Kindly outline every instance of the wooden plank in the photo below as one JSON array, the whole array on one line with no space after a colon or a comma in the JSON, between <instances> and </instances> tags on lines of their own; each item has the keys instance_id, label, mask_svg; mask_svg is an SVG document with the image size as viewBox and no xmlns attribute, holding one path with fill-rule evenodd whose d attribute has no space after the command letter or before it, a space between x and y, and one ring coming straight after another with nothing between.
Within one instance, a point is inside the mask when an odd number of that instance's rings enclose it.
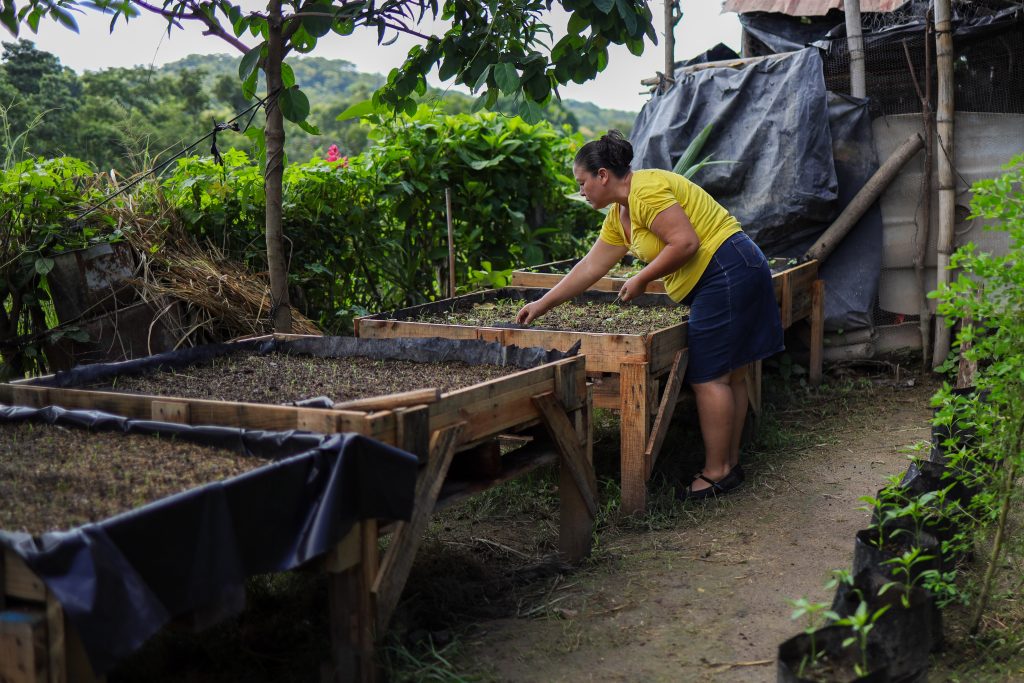
<instances>
[{"instance_id":1,"label":"wooden plank","mask_svg":"<svg viewBox=\"0 0 1024 683\"><path fill-rule=\"evenodd\" d=\"M427 388L351 400L334 404L333 410L356 410L361 411L388 410L415 405L433 403L440 399L441 393L439 388Z\"/></svg>"},{"instance_id":2,"label":"wooden plank","mask_svg":"<svg viewBox=\"0 0 1024 683\"><path fill-rule=\"evenodd\" d=\"M783 329L787 329L792 325L793 321L792 313L793 293L790 277L785 277L782 281L782 286L780 306L780 316Z\"/></svg>"},{"instance_id":3,"label":"wooden plank","mask_svg":"<svg viewBox=\"0 0 1024 683\"><path fill-rule=\"evenodd\" d=\"M66 666L65 623L64 612L60 602L47 590L45 611L47 624L48 683L68 683L68 674Z\"/></svg>"},{"instance_id":4,"label":"wooden plank","mask_svg":"<svg viewBox=\"0 0 1024 683\"><path fill-rule=\"evenodd\" d=\"M431 415L430 424L432 430L437 430L458 422L467 423L462 435L463 443L491 437L541 417L532 401L532 396L554 390L557 382L557 373L564 373L563 378L566 387L576 387L570 410L583 405L585 394L584 368L586 360L581 357L573 357L516 373L446 394L441 402L430 406Z\"/></svg>"},{"instance_id":5,"label":"wooden plank","mask_svg":"<svg viewBox=\"0 0 1024 683\"><path fill-rule=\"evenodd\" d=\"M154 400L151 405L151 414L153 420L183 424L190 424L189 404L183 402Z\"/></svg>"},{"instance_id":6,"label":"wooden plank","mask_svg":"<svg viewBox=\"0 0 1024 683\"><path fill-rule=\"evenodd\" d=\"M543 417L543 422L549 434L555 442L561 454L564 464L572 475L575 486L592 519L598 514L598 501L596 489L596 480L591 463L586 461L583 447L572 423L559 402L551 393L535 396L533 400L538 407Z\"/></svg>"},{"instance_id":7,"label":"wooden plank","mask_svg":"<svg viewBox=\"0 0 1024 683\"><path fill-rule=\"evenodd\" d=\"M397 410L395 416L397 439L393 443L399 448L417 456L421 463L427 463L429 455L431 427L430 426L430 410L428 406L424 405Z\"/></svg>"},{"instance_id":8,"label":"wooden plank","mask_svg":"<svg viewBox=\"0 0 1024 683\"><path fill-rule=\"evenodd\" d=\"M657 375L671 368L674 364L676 353L687 346L688 326L688 320L681 320L679 324L657 331L649 336L647 360L650 366L650 374Z\"/></svg>"},{"instance_id":9,"label":"wooden plank","mask_svg":"<svg viewBox=\"0 0 1024 683\"><path fill-rule=\"evenodd\" d=\"M649 409L648 402L649 397L648 384L650 377L647 363L622 363L620 367L620 394L621 402L620 431L622 511L628 515L645 512L646 506L646 485L647 473L650 469L646 453L648 430Z\"/></svg>"},{"instance_id":10,"label":"wooden plank","mask_svg":"<svg viewBox=\"0 0 1024 683\"><path fill-rule=\"evenodd\" d=\"M824 289L825 285L824 280L814 280L812 290L813 310L810 321L811 332L809 380L813 386L817 386L821 383L822 375L824 320Z\"/></svg>"},{"instance_id":11,"label":"wooden plank","mask_svg":"<svg viewBox=\"0 0 1024 683\"><path fill-rule=\"evenodd\" d=\"M659 455L672 418L687 366L688 354L686 350L681 349L677 353L670 371L646 449L645 456L647 467L645 478L649 478Z\"/></svg>"},{"instance_id":12,"label":"wooden plank","mask_svg":"<svg viewBox=\"0 0 1024 683\"><path fill-rule=\"evenodd\" d=\"M0 403L38 407L53 405L69 408L99 410L137 419L153 419L153 403L173 401L187 404L190 424L213 424L265 430L310 429L326 433L354 431L376 438L380 432L387 433L389 425L386 421L369 421L364 413L347 411L201 399L189 399L78 389L64 389L23 385L0 384Z\"/></svg>"},{"instance_id":13,"label":"wooden plank","mask_svg":"<svg viewBox=\"0 0 1024 683\"><path fill-rule=\"evenodd\" d=\"M43 610L35 609L0 611L0 681L7 683L44 683L47 679L46 634L46 616Z\"/></svg>"},{"instance_id":14,"label":"wooden plank","mask_svg":"<svg viewBox=\"0 0 1024 683\"><path fill-rule=\"evenodd\" d=\"M429 462L418 477L412 519L397 526L383 560L372 590L377 603L376 626L378 632L383 633L399 600L424 532L430 520L464 425L460 423L434 433L431 441Z\"/></svg>"},{"instance_id":15,"label":"wooden plank","mask_svg":"<svg viewBox=\"0 0 1024 683\"><path fill-rule=\"evenodd\" d=\"M4 547L3 552L5 569L3 591L7 597L42 602L46 600L47 591L44 584L12 550Z\"/></svg>"}]
</instances>

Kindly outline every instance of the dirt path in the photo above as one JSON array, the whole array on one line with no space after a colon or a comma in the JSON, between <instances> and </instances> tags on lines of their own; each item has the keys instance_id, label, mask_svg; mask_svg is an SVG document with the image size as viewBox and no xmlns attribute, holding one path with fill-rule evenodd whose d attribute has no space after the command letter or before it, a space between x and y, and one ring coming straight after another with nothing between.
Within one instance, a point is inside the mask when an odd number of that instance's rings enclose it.
<instances>
[{"instance_id":1,"label":"dirt path","mask_svg":"<svg viewBox=\"0 0 1024 683\"><path fill-rule=\"evenodd\" d=\"M463 638L457 669L504 681L775 681L775 647L801 627L790 620L789 599L803 596L816 601L831 601L832 592L823 588L833 568L849 568L855 531L866 526L869 514L859 510L858 496L875 494L889 476L906 470L906 447L929 436L929 399L937 387L932 379L917 377L912 380L875 380L875 386L852 397L820 398L818 407L791 404L782 419L807 430L800 452L751 460L745 490L702 509L697 506L664 531L619 531L600 539L591 565L556 580L530 617L477 622Z\"/></svg>"}]
</instances>

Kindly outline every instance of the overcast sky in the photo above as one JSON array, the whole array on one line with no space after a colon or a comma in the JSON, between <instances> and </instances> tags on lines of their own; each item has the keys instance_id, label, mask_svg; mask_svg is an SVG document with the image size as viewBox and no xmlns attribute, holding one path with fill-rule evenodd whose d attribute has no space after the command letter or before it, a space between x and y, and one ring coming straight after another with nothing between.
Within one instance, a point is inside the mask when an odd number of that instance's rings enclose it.
<instances>
[{"instance_id":1,"label":"overcast sky","mask_svg":"<svg viewBox=\"0 0 1024 683\"><path fill-rule=\"evenodd\" d=\"M34 41L38 48L56 54L63 64L78 71L151 64L159 66L194 53L217 53L240 54L218 38L203 36L197 22L191 22L182 30L175 29L168 36L164 20L146 13L127 24L120 23L111 35L109 31L109 20L91 11L79 17L80 34L76 34L50 21L41 22L38 35L33 35L25 26L21 37ZM649 97L639 82L664 68L663 5L660 0L652 0L651 5L660 45L647 48L641 57L635 57L623 47L614 46L606 69L595 80L582 85L571 84L560 89L563 98L592 102L602 107L638 111ZM675 30L677 60L695 56L721 42L739 52L740 28L736 13L720 14L720 0L681 0L683 18ZM378 46L375 30L358 32L347 38L331 35L321 40L313 54L320 57L349 60L358 71L384 74L401 64L408 50L417 40L403 35L391 46ZM555 30L564 32L565 16L551 16L550 23ZM0 36L6 42L12 38L5 30L0 30ZM242 2L243 6L257 7L256 3ZM440 85L435 78L430 85Z\"/></svg>"}]
</instances>

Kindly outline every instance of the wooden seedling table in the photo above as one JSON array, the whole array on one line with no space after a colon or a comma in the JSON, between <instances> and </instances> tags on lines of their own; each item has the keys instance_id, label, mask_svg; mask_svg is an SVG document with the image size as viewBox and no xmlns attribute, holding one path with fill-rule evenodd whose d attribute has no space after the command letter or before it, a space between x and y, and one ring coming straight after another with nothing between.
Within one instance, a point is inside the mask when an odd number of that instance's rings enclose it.
<instances>
[{"instance_id":1,"label":"wooden seedling table","mask_svg":"<svg viewBox=\"0 0 1024 683\"><path fill-rule=\"evenodd\" d=\"M518 345L568 350L578 343L586 359L586 372L593 382L593 406L620 411L622 509L628 514L643 511L646 505L646 485L661 447L676 404L686 365L686 324L681 310L679 323L647 334L594 333L514 327L490 327L416 322L422 313L447 311L457 307L501 299L537 299L545 291L534 288L504 288L481 292L386 313L356 318L356 335L365 338L438 337L460 339L478 339ZM643 306L676 306L665 294L646 294L633 304ZM615 293L590 291L575 299L577 303L614 301Z\"/></svg>"},{"instance_id":2,"label":"wooden seedling table","mask_svg":"<svg viewBox=\"0 0 1024 683\"><path fill-rule=\"evenodd\" d=\"M425 530L434 512L546 464L560 463L560 553L565 560L576 561L589 552L594 519L598 510L596 479L592 468L591 398L582 357L568 357L445 394L431 403L390 409L328 409L142 395L88 389L41 386L53 377L0 384L0 403L38 407L51 405L103 411L134 418L272 430L300 429L322 433L356 432L418 455L423 463L417 483L416 502L411 522L398 524L378 567L362 559L375 613L375 633L382 634L397 604ZM331 338L277 335L238 342L248 348L273 340L279 351L337 357L322 348ZM498 455L497 440L510 433L525 435L525 445L505 455ZM461 472L471 471L470 477L447 477L454 460L459 462ZM380 405L389 403L385 395Z\"/></svg>"},{"instance_id":3,"label":"wooden seedling table","mask_svg":"<svg viewBox=\"0 0 1024 683\"><path fill-rule=\"evenodd\" d=\"M7 683L90 683L107 680L94 673L76 630L67 619L61 605L37 575L10 549L0 547L0 681ZM327 571L331 649L339 681L374 681L372 662L374 654L374 619L370 582L378 565L377 536L378 521L371 520L358 523L335 548L319 562L320 571ZM178 627L188 628L203 621L203 616L177 618Z\"/></svg>"},{"instance_id":4,"label":"wooden seedling table","mask_svg":"<svg viewBox=\"0 0 1024 683\"><path fill-rule=\"evenodd\" d=\"M789 264L786 259L770 259L773 271L773 284L776 300L779 305L783 328L787 329L800 320L808 320L811 332L809 377L812 384L817 385L821 381L824 314L824 282L818 278L819 261L813 259L802 263ZM513 271L510 283L511 287L535 287L549 289L555 286L577 262L578 258L547 263L526 269ZM626 281L625 277L603 277L591 288L597 291L618 292ZM665 293L664 282L659 279L648 285L647 293Z\"/></svg>"}]
</instances>

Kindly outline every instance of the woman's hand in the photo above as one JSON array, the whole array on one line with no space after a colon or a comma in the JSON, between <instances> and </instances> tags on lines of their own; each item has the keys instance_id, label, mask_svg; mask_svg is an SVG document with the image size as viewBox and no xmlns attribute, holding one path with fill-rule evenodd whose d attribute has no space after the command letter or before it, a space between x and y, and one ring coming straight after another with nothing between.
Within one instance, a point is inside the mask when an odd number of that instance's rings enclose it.
<instances>
[{"instance_id":1,"label":"woman's hand","mask_svg":"<svg viewBox=\"0 0 1024 683\"><path fill-rule=\"evenodd\" d=\"M517 324L527 325L545 313L547 309L541 305L540 301L534 301L526 305L517 313L515 321Z\"/></svg>"},{"instance_id":2,"label":"woman's hand","mask_svg":"<svg viewBox=\"0 0 1024 683\"><path fill-rule=\"evenodd\" d=\"M638 276L633 276L625 282L619 292L619 299L623 302L627 302L644 294L648 283L646 280Z\"/></svg>"}]
</instances>

